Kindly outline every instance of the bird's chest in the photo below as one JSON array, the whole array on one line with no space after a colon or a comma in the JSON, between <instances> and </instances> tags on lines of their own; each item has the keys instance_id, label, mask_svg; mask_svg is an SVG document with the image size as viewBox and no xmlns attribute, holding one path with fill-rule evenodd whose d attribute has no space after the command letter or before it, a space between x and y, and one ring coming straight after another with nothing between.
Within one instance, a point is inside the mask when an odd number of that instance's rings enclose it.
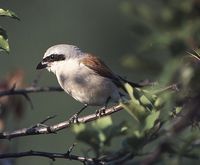
<instances>
[{"instance_id":1,"label":"bird's chest","mask_svg":"<svg viewBox=\"0 0 200 165\"><path fill-rule=\"evenodd\" d=\"M68 94L72 95L76 93L77 94L81 92L79 91L88 90L86 89L91 88L90 85L90 83L88 84L90 78L85 76L85 77L79 74L70 75L72 74L65 75L61 74L58 78L58 81L60 85Z\"/></svg>"},{"instance_id":2,"label":"bird's chest","mask_svg":"<svg viewBox=\"0 0 200 165\"><path fill-rule=\"evenodd\" d=\"M61 75L58 77L58 81L62 88L69 94L74 98L79 101L86 104L93 105L100 105L104 104L104 103L108 97L112 89L112 86L107 82L102 80L102 77L96 76L97 75L91 73L87 73L84 71L79 71L79 72L75 74Z\"/></svg>"},{"instance_id":3,"label":"bird's chest","mask_svg":"<svg viewBox=\"0 0 200 165\"><path fill-rule=\"evenodd\" d=\"M73 92L80 89L82 85L85 81L82 74L84 74L80 67L79 63L78 63L74 60L68 60L68 61L63 64L63 65L58 68L56 68L56 73L57 79L61 87L68 93L72 95L72 91Z\"/></svg>"},{"instance_id":4,"label":"bird's chest","mask_svg":"<svg viewBox=\"0 0 200 165\"><path fill-rule=\"evenodd\" d=\"M66 71L61 73L58 75L57 76L58 81L61 87L69 94L77 100L83 102L84 99L90 97L91 93L95 88L96 90L95 82L96 80L95 76L86 70L81 68L71 68L71 70L66 70ZM99 81L98 82L99 84Z\"/></svg>"},{"instance_id":5,"label":"bird's chest","mask_svg":"<svg viewBox=\"0 0 200 165\"><path fill-rule=\"evenodd\" d=\"M86 104L91 105L102 105L106 102L107 98L111 96L116 91L115 86L109 79L99 76L93 71L84 66L79 65L75 67L74 68L74 64L71 68L69 65L65 68L67 69L62 69L61 71L56 73L57 78L60 85L64 90L74 98L79 101ZM58 68L57 71L59 71Z\"/></svg>"}]
</instances>

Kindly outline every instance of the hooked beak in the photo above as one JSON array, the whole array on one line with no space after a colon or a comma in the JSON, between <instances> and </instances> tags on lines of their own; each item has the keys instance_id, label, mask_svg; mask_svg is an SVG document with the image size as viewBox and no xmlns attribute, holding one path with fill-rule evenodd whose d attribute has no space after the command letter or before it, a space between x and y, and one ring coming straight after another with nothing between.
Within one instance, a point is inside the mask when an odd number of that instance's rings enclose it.
<instances>
[{"instance_id":1,"label":"hooked beak","mask_svg":"<svg viewBox=\"0 0 200 165\"><path fill-rule=\"evenodd\" d=\"M46 68L48 65L45 63L41 62L37 65L36 69L38 70Z\"/></svg>"}]
</instances>

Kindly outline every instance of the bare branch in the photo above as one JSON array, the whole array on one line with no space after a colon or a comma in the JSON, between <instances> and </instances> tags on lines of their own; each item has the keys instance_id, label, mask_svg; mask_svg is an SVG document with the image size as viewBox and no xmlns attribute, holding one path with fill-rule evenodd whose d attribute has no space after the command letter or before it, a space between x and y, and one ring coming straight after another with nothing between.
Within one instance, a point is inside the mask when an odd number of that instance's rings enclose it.
<instances>
[{"instance_id":1,"label":"bare branch","mask_svg":"<svg viewBox=\"0 0 200 165\"><path fill-rule=\"evenodd\" d=\"M8 90L0 91L0 97L5 96L17 95L21 95L27 100L30 105L31 109L33 109L33 104L31 99L28 94L28 93L49 92L59 91L63 91L64 90L60 87L42 87L32 86L24 88L18 89L14 88L16 87L16 84L14 84L12 88Z\"/></svg>"},{"instance_id":2,"label":"bare branch","mask_svg":"<svg viewBox=\"0 0 200 165\"><path fill-rule=\"evenodd\" d=\"M73 123L70 122L70 120L67 120L57 124L50 126L43 125L45 124L43 123L54 117L49 117L46 119L41 123L41 122L35 125L30 127L31 128L25 128L13 131L14 132L6 132L0 133L0 139L9 139L9 140L13 138L32 135L46 134L55 133L63 129L70 127ZM97 119L101 117L107 116L111 114L119 111L123 109L121 106L122 105L117 105L110 108L106 109L104 114L100 116L96 114L96 113L85 116L78 118L78 123L86 123Z\"/></svg>"},{"instance_id":3,"label":"bare branch","mask_svg":"<svg viewBox=\"0 0 200 165\"><path fill-rule=\"evenodd\" d=\"M37 87L31 86L29 87L28 87L20 89L11 88L10 90L0 91L0 97L4 96L13 95L20 95L27 96L28 93L44 92L51 92L58 91L56 92L62 91L64 90L60 87Z\"/></svg>"},{"instance_id":4,"label":"bare branch","mask_svg":"<svg viewBox=\"0 0 200 165\"><path fill-rule=\"evenodd\" d=\"M22 152L16 153L12 153L0 154L0 159L11 158L17 158L30 156L41 157L45 157L50 159L54 161L57 159L63 159L74 160L79 161L85 164L85 163L92 164L97 164L102 165L101 160L100 160L93 158L88 158L81 156L74 155L72 154L68 154L68 152L64 153L55 153L47 152L35 151L31 150L29 151Z\"/></svg>"},{"instance_id":5,"label":"bare branch","mask_svg":"<svg viewBox=\"0 0 200 165\"><path fill-rule=\"evenodd\" d=\"M120 150L117 152L116 153L105 156L99 157L100 158L95 158L80 156L72 154L71 153L75 146L75 144L73 144L68 150L66 153L54 153L50 152L34 151L32 150L23 152L15 153L8 153L0 154L0 159L12 158L16 158L32 156L37 157L45 157L50 159L53 161L55 161L57 159L61 159L74 160L79 161L86 165L99 165L118 164L122 164L130 160L134 157L134 154L130 152L128 152L124 150Z\"/></svg>"},{"instance_id":6,"label":"bare branch","mask_svg":"<svg viewBox=\"0 0 200 165\"><path fill-rule=\"evenodd\" d=\"M173 91L177 92L180 91L180 84L174 84L167 86L162 89L158 90L157 90L153 93L155 94L159 95L157 94L162 94L164 92L169 91Z\"/></svg>"}]
</instances>

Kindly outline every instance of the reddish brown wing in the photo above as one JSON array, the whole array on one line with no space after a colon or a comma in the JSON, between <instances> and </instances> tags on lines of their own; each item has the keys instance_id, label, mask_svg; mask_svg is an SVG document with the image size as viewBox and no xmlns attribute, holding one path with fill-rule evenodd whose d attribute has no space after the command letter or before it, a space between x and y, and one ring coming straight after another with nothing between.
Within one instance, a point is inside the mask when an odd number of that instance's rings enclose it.
<instances>
[{"instance_id":1,"label":"reddish brown wing","mask_svg":"<svg viewBox=\"0 0 200 165\"><path fill-rule=\"evenodd\" d=\"M116 82L119 85L118 83L120 83L119 80L112 72L104 63L104 62L99 59L98 57L88 54L87 57L86 57L81 60L81 64L82 63L89 68L93 70L100 75L100 76L109 78L113 80L115 84Z\"/></svg>"},{"instance_id":2,"label":"reddish brown wing","mask_svg":"<svg viewBox=\"0 0 200 165\"><path fill-rule=\"evenodd\" d=\"M117 86L121 88L125 91L126 91L124 87L123 82L127 82L133 86L134 87L142 87L141 85L133 82L128 81L123 78L112 73L112 71L105 65L103 61L101 61L98 57L88 54L86 58L85 56L81 61L81 63L82 63L89 68L93 70L98 74L103 77L106 77L111 79Z\"/></svg>"}]
</instances>

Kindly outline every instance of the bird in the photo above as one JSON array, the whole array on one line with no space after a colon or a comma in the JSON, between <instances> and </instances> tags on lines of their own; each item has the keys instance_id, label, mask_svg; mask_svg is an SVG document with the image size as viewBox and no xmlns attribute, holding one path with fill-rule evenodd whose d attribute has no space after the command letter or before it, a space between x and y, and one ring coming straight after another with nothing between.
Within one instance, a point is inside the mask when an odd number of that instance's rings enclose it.
<instances>
[{"instance_id":1,"label":"bird","mask_svg":"<svg viewBox=\"0 0 200 165\"><path fill-rule=\"evenodd\" d=\"M122 93L127 93L124 87L124 83L129 83L131 86L139 88L143 86L142 85L127 80L116 74L98 57L92 54L83 51L75 45L61 44L60 44L49 47L44 54L42 61L38 64L36 68L37 70L46 69L56 75L58 83L64 91L70 95L76 100L84 104L84 106L76 113L72 116L71 120L77 120L79 114L88 106L102 106L101 110L97 112L101 114L101 113L107 106L110 101L114 102L118 102L125 95Z\"/></svg>"}]
</instances>

